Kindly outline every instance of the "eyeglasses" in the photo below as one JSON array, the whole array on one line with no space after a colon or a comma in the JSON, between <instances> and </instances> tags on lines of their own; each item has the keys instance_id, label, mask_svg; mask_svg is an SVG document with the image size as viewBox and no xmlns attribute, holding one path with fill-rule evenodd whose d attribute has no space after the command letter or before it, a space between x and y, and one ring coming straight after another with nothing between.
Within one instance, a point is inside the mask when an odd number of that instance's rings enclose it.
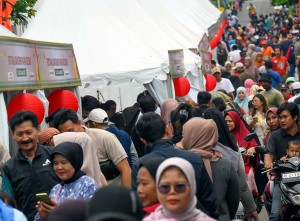
<instances>
[{"instance_id":1,"label":"eyeglasses","mask_svg":"<svg viewBox=\"0 0 300 221\"><path fill-rule=\"evenodd\" d=\"M158 189L159 193L163 194L165 195L169 193L171 189L171 187L172 185L176 193L184 193L186 191L187 185L188 184L180 184L170 185L166 184L162 184L158 186Z\"/></svg>"}]
</instances>

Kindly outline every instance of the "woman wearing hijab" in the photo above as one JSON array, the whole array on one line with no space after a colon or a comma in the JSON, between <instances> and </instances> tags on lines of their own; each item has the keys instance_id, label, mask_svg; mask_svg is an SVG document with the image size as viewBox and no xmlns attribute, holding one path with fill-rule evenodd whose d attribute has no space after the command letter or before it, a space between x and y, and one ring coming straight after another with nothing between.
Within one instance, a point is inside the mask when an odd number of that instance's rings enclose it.
<instances>
[{"instance_id":1,"label":"woman wearing hijab","mask_svg":"<svg viewBox=\"0 0 300 221\"><path fill-rule=\"evenodd\" d=\"M100 187L106 185L107 185L107 183L106 179L102 173L99 166L99 162L97 157L96 150L93 140L84 132L66 132L57 135L53 137L54 145L57 146L62 143L65 142L73 142L78 144L82 147L83 153L83 164L81 168L81 170L91 177L97 182Z\"/></svg>"},{"instance_id":2,"label":"woman wearing hijab","mask_svg":"<svg viewBox=\"0 0 300 221\"><path fill-rule=\"evenodd\" d=\"M258 82L260 78L259 71L255 66L250 57L245 57L244 66L246 67L244 68L245 72L246 72L251 75L251 79L255 82Z\"/></svg>"},{"instance_id":3,"label":"woman wearing hijab","mask_svg":"<svg viewBox=\"0 0 300 221\"><path fill-rule=\"evenodd\" d=\"M253 80L251 79L247 79L246 81L245 79L244 86L246 88L246 92L247 96L250 96L251 94L251 87L255 84Z\"/></svg>"},{"instance_id":4,"label":"woman wearing hijab","mask_svg":"<svg viewBox=\"0 0 300 221\"><path fill-rule=\"evenodd\" d=\"M166 158L159 157L154 159L150 159L144 162L141 162L140 167L138 171L137 180L138 185L137 187L137 191L140 200L143 205L144 209L145 215L146 216L155 211L155 209L159 206L160 206L157 196L156 191L156 185L155 181L157 170L159 166L165 159Z\"/></svg>"},{"instance_id":5,"label":"woman wearing hijab","mask_svg":"<svg viewBox=\"0 0 300 221\"><path fill-rule=\"evenodd\" d=\"M233 111L228 111L225 115L225 119L229 128L229 131L233 134L236 139L239 146L239 147L243 147L245 148L247 152L247 156L243 156L245 168L245 172L247 176L248 183L250 187L255 194L257 193L257 188L256 186L254 177L256 168L258 167L260 159L258 154L254 155L256 152L255 153L255 148L259 145L257 140L253 139L250 141L245 141L245 137L250 133L252 132L250 128L247 124L240 116L237 112Z\"/></svg>"},{"instance_id":6,"label":"woman wearing hijab","mask_svg":"<svg viewBox=\"0 0 300 221\"><path fill-rule=\"evenodd\" d=\"M256 48L255 44L249 44L248 47L248 51L247 49L246 55L251 58L252 61L254 61L257 55L257 52L255 52L255 46Z\"/></svg>"},{"instance_id":7,"label":"woman wearing hijab","mask_svg":"<svg viewBox=\"0 0 300 221\"><path fill-rule=\"evenodd\" d=\"M61 183L54 186L51 190L49 196L53 205L50 205L44 202L38 202L37 207L38 212L41 218L45 218L50 211L54 209L55 206L69 199L79 199L86 200L90 199L98 188L96 181L92 178L88 176L82 171L80 170L83 164L83 152L82 148L78 143L65 142L60 144L54 148L50 157L51 163L56 174L61 181ZM35 220L39 220L39 216L35 216Z\"/></svg>"},{"instance_id":8,"label":"woman wearing hijab","mask_svg":"<svg viewBox=\"0 0 300 221\"><path fill-rule=\"evenodd\" d=\"M235 102L239 105L239 107L243 108L246 113L248 113L249 109L248 110L248 105L249 99L246 92L246 88L242 87L239 87L237 90L237 95L234 101Z\"/></svg>"},{"instance_id":9,"label":"woman wearing hijab","mask_svg":"<svg viewBox=\"0 0 300 221\"><path fill-rule=\"evenodd\" d=\"M216 192L218 209L219 213L219 220L225 221L234 219L239 204L240 198L239 191L235 191L239 188L239 182L237 174L232 163L227 159L222 157L221 151L217 150L215 147L218 141L218 129L214 121L210 119L208 120L201 118L191 118L183 127L183 143L185 148L195 153L199 154L202 158L204 162L206 169L212 180L215 191Z\"/></svg>"},{"instance_id":10,"label":"woman wearing hijab","mask_svg":"<svg viewBox=\"0 0 300 221\"><path fill-rule=\"evenodd\" d=\"M272 132L280 128L279 119L277 113L277 109L279 108L273 107L266 112L266 122L270 129L266 136L265 136L264 140L264 144L266 147L269 138Z\"/></svg>"},{"instance_id":11,"label":"woman wearing hijab","mask_svg":"<svg viewBox=\"0 0 300 221\"><path fill-rule=\"evenodd\" d=\"M210 221L214 220L198 209L196 207L197 202L196 195L196 187L195 172L192 165L187 161L181 158L174 157L166 160L160 165L157 171L156 178L157 195L159 200L161 204L156 210L147 217L142 220L145 221L156 221L164 219L172 219L180 221Z\"/></svg>"},{"instance_id":12,"label":"woman wearing hijab","mask_svg":"<svg viewBox=\"0 0 300 221\"><path fill-rule=\"evenodd\" d=\"M260 68L260 67L265 65L265 61L263 59L262 53L260 52L258 52L256 56L254 62L254 66L255 64L256 68Z\"/></svg>"},{"instance_id":13,"label":"woman wearing hijab","mask_svg":"<svg viewBox=\"0 0 300 221\"><path fill-rule=\"evenodd\" d=\"M167 127L169 138L171 138L173 137L173 133L170 127L169 128L170 122L170 115L172 111L176 109L179 105L180 103L177 101L173 99L169 98L164 101L161 106L161 116L166 124L167 125L168 125Z\"/></svg>"},{"instance_id":14,"label":"woman wearing hijab","mask_svg":"<svg viewBox=\"0 0 300 221\"><path fill-rule=\"evenodd\" d=\"M219 136L218 141L215 148L221 151L223 157L231 161L238 176L239 180L240 188L241 202L248 214L248 217L252 217L254 218L258 216L255 203L253 198L252 193L247 183L246 176L244 168L244 163L241 155L240 155L236 141L233 135L230 133L227 125L223 115L215 108L210 108L205 111L204 116L205 119L213 119L216 124L218 128L218 132Z\"/></svg>"}]
</instances>

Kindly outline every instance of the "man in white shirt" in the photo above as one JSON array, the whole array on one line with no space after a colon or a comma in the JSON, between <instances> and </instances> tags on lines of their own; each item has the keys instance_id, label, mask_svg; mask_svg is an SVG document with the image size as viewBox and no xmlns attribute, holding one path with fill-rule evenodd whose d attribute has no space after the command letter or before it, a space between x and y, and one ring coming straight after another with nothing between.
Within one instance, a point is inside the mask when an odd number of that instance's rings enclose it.
<instances>
[{"instance_id":1,"label":"man in white shirt","mask_svg":"<svg viewBox=\"0 0 300 221\"><path fill-rule=\"evenodd\" d=\"M228 60L234 63L238 62L241 58L240 53L241 51L238 49L237 44L236 46L235 44L231 46L231 50L228 54Z\"/></svg>"},{"instance_id":2,"label":"man in white shirt","mask_svg":"<svg viewBox=\"0 0 300 221\"><path fill-rule=\"evenodd\" d=\"M215 88L212 92L212 93L216 93L218 90L222 89L226 91L232 98L233 100L234 98L234 93L233 95L234 89L234 88L230 80L225 78L222 78L222 74L220 68L218 67L216 67L212 69L212 73L213 75L216 79L217 83Z\"/></svg>"}]
</instances>

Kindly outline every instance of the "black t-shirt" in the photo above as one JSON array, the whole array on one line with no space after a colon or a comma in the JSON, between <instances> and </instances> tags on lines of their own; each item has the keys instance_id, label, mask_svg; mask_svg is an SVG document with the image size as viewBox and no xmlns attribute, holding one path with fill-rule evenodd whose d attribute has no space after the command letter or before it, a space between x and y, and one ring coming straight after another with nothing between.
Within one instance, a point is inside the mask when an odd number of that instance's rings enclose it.
<instances>
[{"instance_id":1,"label":"black t-shirt","mask_svg":"<svg viewBox=\"0 0 300 221\"><path fill-rule=\"evenodd\" d=\"M290 45L293 44L292 40L286 39L288 40L282 40L279 44L281 52L282 50L283 52L283 56L286 56L288 50Z\"/></svg>"},{"instance_id":2,"label":"black t-shirt","mask_svg":"<svg viewBox=\"0 0 300 221\"><path fill-rule=\"evenodd\" d=\"M267 144L267 149L269 150L270 154L274 156L275 160L280 160L280 158L286 155L286 150L288 146L288 142L294 140L300 140L300 128L298 125L298 130L296 134L293 136L292 136L288 134L281 128L273 132L272 132Z\"/></svg>"}]
</instances>

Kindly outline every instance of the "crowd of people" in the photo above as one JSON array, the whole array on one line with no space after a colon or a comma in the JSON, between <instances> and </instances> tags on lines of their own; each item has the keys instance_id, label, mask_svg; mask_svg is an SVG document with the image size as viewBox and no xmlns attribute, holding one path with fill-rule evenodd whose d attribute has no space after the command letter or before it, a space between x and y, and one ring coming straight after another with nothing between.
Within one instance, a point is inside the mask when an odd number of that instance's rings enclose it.
<instances>
[{"instance_id":1,"label":"crowd of people","mask_svg":"<svg viewBox=\"0 0 300 221\"><path fill-rule=\"evenodd\" d=\"M18 146L18 154L10 157L3 143L0 143L1 153L2 182L0 196L0 220L61 221L101 221L107 220L130 221L151 220L194 221L217 220L226 221L238 218L238 209L242 204L246 219L258 220L259 207L262 202L262 193L270 175L261 175L259 170L263 167L269 169L273 167L273 161L300 156L300 129L298 125L300 104L300 84L298 75L300 62L299 23L283 10L269 15L256 15L255 7L252 3L249 8L249 17L251 21L245 28L238 25L238 18L234 10L228 15L231 25L226 28L223 40L218 43L216 60L211 60L212 74L217 82L214 90L210 92L198 92L197 101L189 100L182 102L172 99L167 99L159 105L147 90L139 94L134 105L126 108L121 112L117 112L117 103L111 100L101 104L94 96L88 95L81 98L82 118L74 110L63 108L58 109L46 118L49 128L41 130L37 117L33 112L24 110L14 114L9 123L13 138ZM279 185L275 178L272 203L269 220L280 220L281 196ZM255 152L258 146L265 146L268 151L265 155Z\"/></svg>"}]
</instances>

